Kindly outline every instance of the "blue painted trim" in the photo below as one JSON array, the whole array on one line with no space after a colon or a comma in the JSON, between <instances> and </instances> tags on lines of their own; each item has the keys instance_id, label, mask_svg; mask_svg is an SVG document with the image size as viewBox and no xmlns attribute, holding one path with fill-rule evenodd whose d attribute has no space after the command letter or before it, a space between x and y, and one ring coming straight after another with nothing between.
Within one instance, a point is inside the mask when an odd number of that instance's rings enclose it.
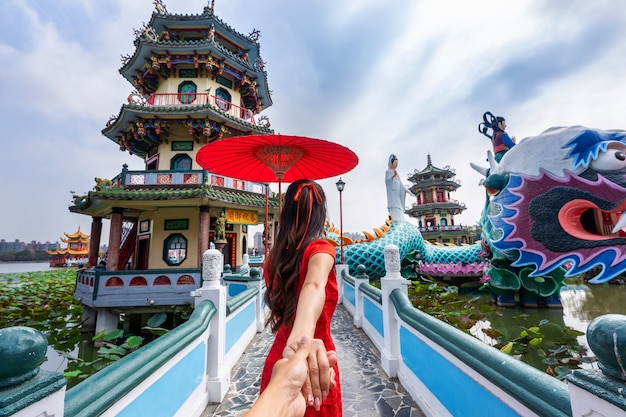
<instances>
[{"instance_id":1,"label":"blue painted trim","mask_svg":"<svg viewBox=\"0 0 626 417\"><path fill-rule=\"evenodd\" d=\"M476 417L492 416L505 417L520 417L517 413L438 353L401 325L400 332L401 355L404 363L417 375L419 379L453 416Z\"/></svg>"},{"instance_id":2,"label":"blue painted trim","mask_svg":"<svg viewBox=\"0 0 626 417\"><path fill-rule=\"evenodd\" d=\"M243 284L237 284L229 281L228 286L228 296L231 297L235 296L246 290L248 288L247 285Z\"/></svg>"},{"instance_id":3,"label":"blue painted trim","mask_svg":"<svg viewBox=\"0 0 626 417\"><path fill-rule=\"evenodd\" d=\"M382 305L382 291L379 289L367 283L364 282L359 285L359 290L366 295L376 302L380 305Z\"/></svg>"},{"instance_id":4,"label":"blue painted trim","mask_svg":"<svg viewBox=\"0 0 626 417\"><path fill-rule=\"evenodd\" d=\"M366 297L363 297L363 313L365 318L384 339L384 335L383 314L380 305L374 304L371 300Z\"/></svg>"},{"instance_id":5,"label":"blue painted trim","mask_svg":"<svg viewBox=\"0 0 626 417\"><path fill-rule=\"evenodd\" d=\"M133 417L142 415L153 416L172 416L191 396L193 392L202 382L206 356L207 344L203 342L194 349L139 396L120 412L116 417Z\"/></svg>"},{"instance_id":6,"label":"blue painted trim","mask_svg":"<svg viewBox=\"0 0 626 417\"><path fill-rule=\"evenodd\" d=\"M208 327L213 316L217 311L212 302L208 301L203 301L196 306L189 320L166 334L113 363L81 383L67 390L65 400L65 417L88 417L101 415L122 397L127 394L202 334Z\"/></svg>"},{"instance_id":7,"label":"blue painted trim","mask_svg":"<svg viewBox=\"0 0 626 417\"><path fill-rule=\"evenodd\" d=\"M255 322L256 314L256 302L252 302L244 308L234 313L232 318L226 322L226 336L225 351L226 355L252 323L253 324Z\"/></svg>"},{"instance_id":8,"label":"blue painted trim","mask_svg":"<svg viewBox=\"0 0 626 417\"><path fill-rule=\"evenodd\" d=\"M354 287L345 284L345 281L344 283L344 289L343 294L344 300L348 300L352 306L356 306L355 299L356 299L355 295L355 291Z\"/></svg>"},{"instance_id":9,"label":"blue painted trim","mask_svg":"<svg viewBox=\"0 0 626 417\"><path fill-rule=\"evenodd\" d=\"M398 288L391 292L390 298L400 318L408 325L472 369L538 415L542 416L563 417L572 415L569 393L566 384L496 349L486 345L477 339L413 307L407 295ZM411 369L418 377L425 372L440 372L429 366L424 369Z\"/></svg>"},{"instance_id":10,"label":"blue painted trim","mask_svg":"<svg viewBox=\"0 0 626 417\"><path fill-rule=\"evenodd\" d=\"M259 291L256 287L252 287L246 289L235 296L228 299L226 303L226 315L228 318L231 314L236 313L236 311L250 300L256 297Z\"/></svg>"}]
</instances>

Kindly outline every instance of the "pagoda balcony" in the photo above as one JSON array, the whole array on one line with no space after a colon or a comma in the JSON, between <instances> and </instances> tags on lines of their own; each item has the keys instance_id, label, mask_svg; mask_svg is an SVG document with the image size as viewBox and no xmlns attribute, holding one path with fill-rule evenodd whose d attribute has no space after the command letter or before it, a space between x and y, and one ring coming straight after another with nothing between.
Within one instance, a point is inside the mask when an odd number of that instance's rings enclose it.
<instances>
[{"instance_id":1,"label":"pagoda balcony","mask_svg":"<svg viewBox=\"0 0 626 417\"><path fill-rule=\"evenodd\" d=\"M430 200L420 203L413 203L411 208L418 208L423 209L434 208L451 207L453 206L462 208L464 211L465 207L465 204L453 199L438 199L436 200Z\"/></svg>"},{"instance_id":2,"label":"pagoda balcony","mask_svg":"<svg viewBox=\"0 0 626 417\"><path fill-rule=\"evenodd\" d=\"M165 187L178 186L182 185L191 187L196 186L207 185L260 194L265 194L267 185L260 183L239 180L228 177L213 174L205 170L189 170L185 171L177 170L154 170L132 171L127 170L127 166L124 165L121 173L112 179L112 184L116 186L129 188L134 187L157 186Z\"/></svg>"},{"instance_id":3,"label":"pagoda balcony","mask_svg":"<svg viewBox=\"0 0 626 417\"><path fill-rule=\"evenodd\" d=\"M108 307L146 307L180 305L187 303L193 303L192 291L200 287L202 283L200 268L188 268L184 269L149 270L133 270L105 271L93 269L77 271L74 298L81 301L85 305L93 308Z\"/></svg>"},{"instance_id":4,"label":"pagoda balcony","mask_svg":"<svg viewBox=\"0 0 626 417\"><path fill-rule=\"evenodd\" d=\"M446 232L453 231L464 231L468 230L468 227L460 225L447 225L445 226L441 225L437 225L439 226L419 227L420 232L424 233L446 231Z\"/></svg>"},{"instance_id":5,"label":"pagoda balcony","mask_svg":"<svg viewBox=\"0 0 626 417\"><path fill-rule=\"evenodd\" d=\"M238 118L255 125L256 123L253 112L250 110L236 105L226 100L207 93L152 93L145 102L138 103L147 107L177 107L181 108L195 106L204 106L208 105L213 107L222 113Z\"/></svg>"}]
</instances>

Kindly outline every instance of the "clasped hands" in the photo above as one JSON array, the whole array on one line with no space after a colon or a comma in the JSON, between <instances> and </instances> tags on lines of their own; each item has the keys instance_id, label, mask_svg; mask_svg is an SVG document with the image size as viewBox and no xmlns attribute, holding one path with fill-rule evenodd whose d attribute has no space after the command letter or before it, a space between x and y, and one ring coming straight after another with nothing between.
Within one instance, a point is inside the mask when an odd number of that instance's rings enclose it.
<instances>
[{"instance_id":1,"label":"clasped hands","mask_svg":"<svg viewBox=\"0 0 626 417\"><path fill-rule=\"evenodd\" d=\"M329 390L336 387L336 376L333 368L337 361L337 356L335 351L327 351L322 340L318 339L310 339L303 337L299 343L288 342L283 352L283 361L292 358L298 351L302 351L304 345L309 345L308 354L306 357L306 363L308 366L308 371L304 379L300 393L305 401L307 406L312 406L319 412L321 404L327 397ZM276 371L276 366L272 377L273 379Z\"/></svg>"}]
</instances>

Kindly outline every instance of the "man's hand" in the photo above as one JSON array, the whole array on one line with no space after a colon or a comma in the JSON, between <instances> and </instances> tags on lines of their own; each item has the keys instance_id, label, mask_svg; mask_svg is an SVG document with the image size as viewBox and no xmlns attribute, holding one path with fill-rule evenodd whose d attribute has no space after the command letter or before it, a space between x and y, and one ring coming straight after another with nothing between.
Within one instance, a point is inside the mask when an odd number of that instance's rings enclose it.
<instances>
[{"instance_id":1,"label":"man's hand","mask_svg":"<svg viewBox=\"0 0 626 417\"><path fill-rule=\"evenodd\" d=\"M323 341L319 339L314 339L309 341L309 349L306 361L308 368L308 374L303 384L301 391L308 406L312 406L319 411L321 404L326 398L330 389L336 387L335 374L332 368L337 362L337 356L335 351L326 351ZM300 346L305 338L296 346L294 343L288 343L283 352L283 358L291 358L300 350Z\"/></svg>"}]
</instances>

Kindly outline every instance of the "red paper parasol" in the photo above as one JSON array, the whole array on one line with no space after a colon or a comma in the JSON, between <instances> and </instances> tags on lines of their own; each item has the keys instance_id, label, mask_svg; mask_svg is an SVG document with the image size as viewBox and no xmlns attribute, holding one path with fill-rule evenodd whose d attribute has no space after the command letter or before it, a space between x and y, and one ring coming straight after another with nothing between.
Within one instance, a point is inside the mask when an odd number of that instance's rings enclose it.
<instances>
[{"instance_id":1,"label":"red paper parasol","mask_svg":"<svg viewBox=\"0 0 626 417\"><path fill-rule=\"evenodd\" d=\"M213 173L244 180L259 182L292 182L299 179L306 179L317 180L343 174L354 168L358 162L358 158L354 152L344 146L324 140L297 136L277 135L253 135L227 138L210 143L201 148L196 157L197 162L204 168Z\"/></svg>"},{"instance_id":2,"label":"red paper parasol","mask_svg":"<svg viewBox=\"0 0 626 417\"><path fill-rule=\"evenodd\" d=\"M279 182L279 214L281 210L281 182L292 182L299 179L317 180L343 174L353 169L358 163L358 157L353 151L341 145L321 139L275 134L277 135L256 135L233 137L216 141L203 146L196 155L196 161L205 169L213 173L243 180L259 182Z\"/></svg>"}]
</instances>

